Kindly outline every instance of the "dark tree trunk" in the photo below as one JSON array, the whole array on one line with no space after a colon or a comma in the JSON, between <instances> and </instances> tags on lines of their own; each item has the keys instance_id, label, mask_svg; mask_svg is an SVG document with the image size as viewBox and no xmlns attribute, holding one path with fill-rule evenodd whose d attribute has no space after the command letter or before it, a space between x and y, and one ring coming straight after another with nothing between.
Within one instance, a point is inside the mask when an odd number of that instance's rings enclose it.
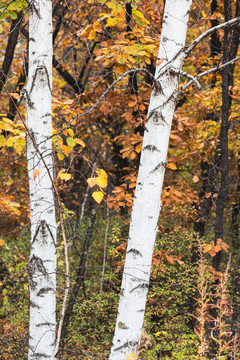
<instances>
[{"instance_id":1,"label":"dark tree trunk","mask_svg":"<svg viewBox=\"0 0 240 360\"><path fill-rule=\"evenodd\" d=\"M19 12L16 19L12 20L12 22L8 38L8 41L3 62L2 67L0 71L0 90L1 92L3 86L6 82L9 70L12 63L13 57L19 34L21 25L23 20L23 13Z\"/></svg>"}]
</instances>

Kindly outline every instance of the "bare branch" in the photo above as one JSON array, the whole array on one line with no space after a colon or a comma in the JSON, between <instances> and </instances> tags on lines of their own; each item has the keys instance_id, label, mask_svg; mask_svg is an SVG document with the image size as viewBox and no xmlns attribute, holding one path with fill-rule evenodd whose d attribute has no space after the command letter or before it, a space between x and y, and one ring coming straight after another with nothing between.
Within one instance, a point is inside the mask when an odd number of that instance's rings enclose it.
<instances>
[{"instance_id":1,"label":"bare branch","mask_svg":"<svg viewBox=\"0 0 240 360\"><path fill-rule=\"evenodd\" d=\"M240 21L240 17L236 17L236 18L230 20L224 23L218 25L209 29L197 38L189 45L184 49L186 56L195 48L197 44L203 40L205 38L210 35L215 31L219 30L226 27L232 26L239 22Z\"/></svg>"},{"instance_id":2,"label":"bare branch","mask_svg":"<svg viewBox=\"0 0 240 360\"><path fill-rule=\"evenodd\" d=\"M144 72L148 74L152 79L154 83L155 86L158 87L158 84L155 78L147 69L141 68L137 68L126 71L124 74L123 74L110 85L102 95L99 99L91 108L84 112L73 117L57 134L57 137L56 143L57 143L58 137L62 132L68 128L75 119L82 117L86 115L89 115L94 109L98 107L98 106L102 101L111 89L120 81L126 76L133 73L140 72ZM56 134L55 134L50 137L51 138L54 136L56 136Z\"/></svg>"},{"instance_id":3,"label":"bare branch","mask_svg":"<svg viewBox=\"0 0 240 360\"><path fill-rule=\"evenodd\" d=\"M181 87L176 96L179 96L183 92L198 79L211 73L222 69L223 68L234 63L239 60L240 60L240 56L237 57L220 66L217 66L206 71L201 73L195 77L194 76L194 81L193 79L191 80L185 85Z\"/></svg>"}]
</instances>

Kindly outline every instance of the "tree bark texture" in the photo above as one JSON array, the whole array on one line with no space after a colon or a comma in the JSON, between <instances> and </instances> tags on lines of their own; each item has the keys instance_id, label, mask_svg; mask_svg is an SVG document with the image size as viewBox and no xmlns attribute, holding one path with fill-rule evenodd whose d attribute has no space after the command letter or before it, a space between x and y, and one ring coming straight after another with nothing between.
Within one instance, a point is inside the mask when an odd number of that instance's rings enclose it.
<instances>
[{"instance_id":1,"label":"tree bark texture","mask_svg":"<svg viewBox=\"0 0 240 360\"><path fill-rule=\"evenodd\" d=\"M228 175L229 171L228 166L228 141L229 119L229 113L231 106L232 99L231 98L230 87L233 86L233 82L234 66L228 66L222 69L222 116L219 139L220 146L221 166L220 188L216 204L215 238L215 244L219 238L223 240L224 233L223 229L224 225L224 210L228 189ZM235 25L234 29L228 28L224 29L223 58L223 64L234 58L236 55L239 43L239 27ZM225 21L232 19L232 11L231 0L224 0L224 5ZM218 272L221 260L221 252L218 252L213 259L213 266ZM238 14L239 8L239 3L236 9L236 14Z\"/></svg>"},{"instance_id":2,"label":"tree bark texture","mask_svg":"<svg viewBox=\"0 0 240 360\"><path fill-rule=\"evenodd\" d=\"M56 315L56 237L57 227L55 217L55 211L53 182L53 162L51 137L52 133L52 111L51 104L52 82L52 0L32 0L29 6L29 69L27 85L23 92L25 98L27 110L27 125L31 136L27 135L27 155L30 197L31 221L31 248L30 257L27 267L30 289L30 314L29 337L29 349L28 360L39 360L54 359Z\"/></svg>"},{"instance_id":3,"label":"tree bark texture","mask_svg":"<svg viewBox=\"0 0 240 360\"><path fill-rule=\"evenodd\" d=\"M149 282L153 250L155 242L161 205L161 192L167 160L167 153L172 120L176 104L176 95L178 84L178 74L182 67L184 59L184 48L191 1L183 1L167 0L165 7L160 45L155 77L155 81L150 102L141 155L139 170L131 219L127 251L121 289L117 321L110 357L109 360L125 360L127 354L137 354L140 342Z\"/></svg>"},{"instance_id":4,"label":"tree bark texture","mask_svg":"<svg viewBox=\"0 0 240 360\"><path fill-rule=\"evenodd\" d=\"M9 70L11 66L14 55L14 52L16 47L19 34L21 25L24 17L22 12L19 12L16 19L12 20L12 22L8 38L7 46L6 48L5 55L0 72L0 93L1 91L3 86L6 82Z\"/></svg>"}]
</instances>

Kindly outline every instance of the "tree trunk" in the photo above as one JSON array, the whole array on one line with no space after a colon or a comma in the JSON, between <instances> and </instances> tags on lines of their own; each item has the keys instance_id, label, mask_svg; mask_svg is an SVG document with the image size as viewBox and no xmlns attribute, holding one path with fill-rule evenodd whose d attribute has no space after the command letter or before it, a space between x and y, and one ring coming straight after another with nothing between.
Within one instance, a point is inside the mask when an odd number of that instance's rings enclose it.
<instances>
[{"instance_id":1,"label":"tree trunk","mask_svg":"<svg viewBox=\"0 0 240 360\"><path fill-rule=\"evenodd\" d=\"M167 158L168 145L172 120L176 103L176 93L178 85L178 74L182 67L184 59L184 48L191 1L185 0L180 2L175 0L167 0L165 7L160 46L155 76L155 82L151 97L144 137L138 177L132 212L127 251L122 283L117 322L110 356L110 360L125 360L127 354L132 353L137 354L141 338L141 334L148 290L153 250L155 242L161 205L160 200Z\"/></svg>"},{"instance_id":2,"label":"tree trunk","mask_svg":"<svg viewBox=\"0 0 240 360\"><path fill-rule=\"evenodd\" d=\"M27 134L27 154L31 216L31 251L27 269L30 287L30 316L29 339L29 360L54 359L56 312L56 235L57 227L55 217L53 182L53 167L52 142L49 138L52 134L52 111L51 107L52 79L52 0L36 0L30 2L29 13L29 66L28 83L24 92L27 110L27 124L31 136Z\"/></svg>"}]
</instances>

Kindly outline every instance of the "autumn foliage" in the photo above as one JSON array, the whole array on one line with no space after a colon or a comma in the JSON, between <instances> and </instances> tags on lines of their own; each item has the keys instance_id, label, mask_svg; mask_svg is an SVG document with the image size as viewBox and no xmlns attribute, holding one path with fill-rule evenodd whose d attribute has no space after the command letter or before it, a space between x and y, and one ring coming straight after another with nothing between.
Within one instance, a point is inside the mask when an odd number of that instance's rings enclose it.
<instances>
[{"instance_id":1,"label":"autumn foliage","mask_svg":"<svg viewBox=\"0 0 240 360\"><path fill-rule=\"evenodd\" d=\"M144 129L152 86L158 49L164 5L164 0L141 0L126 2L115 0L57 1L53 2L53 39L54 49L53 68L53 150L55 162L54 184L60 197L56 202L57 211L61 211L68 242L71 289L79 282L79 288L66 333L59 351L59 359L107 359L115 321L120 284L126 249L129 219L133 202ZM198 80L201 84L201 91L193 84L180 93L172 126L156 246L153 256L152 271L144 330L147 334L140 350L139 359L211 359L216 356L231 360L239 357L240 288L239 283L240 143L239 100L240 91L239 64L237 60L229 70L228 98L229 107L227 145L222 139L223 70L210 73ZM28 58L28 0L2 0L0 7L0 87L1 91L0 138L1 187L0 192L0 243L1 251L0 270L1 300L3 306L0 313L1 337L0 357L4 359L24 359L27 351L28 283L25 271L29 249L29 221L30 217L26 155L25 109L21 94L27 80ZM224 41L227 35L230 39L228 46L235 43L236 51L235 57L239 56L239 24L226 33L224 29L216 32L216 37L207 37L189 54L180 78L180 90L189 80L184 73L195 76L223 63ZM239 1L209 1L193 2L190 18L187 45L211 27L226 21L225 3L231 3L231 17L240 16ZM64 276L63 239L59 225L58 242L58 282L57 299L59 315L65 287ZM222 179L226 175L227 183L223 204L223 232L219 235L217 221L219 215L217 202L223 190ZM227 174L223 175L222 158L225 146L228 150ZM33 171L33 178L37 181L41 169ZM20 30L16 33L10 30L17 25ZM129 354L127 360L136 359L135 355ZM96 220L91 220L93 212L97 212ZM78 275L78 268L85 269Z\"/></svg>"}]
</instances>

